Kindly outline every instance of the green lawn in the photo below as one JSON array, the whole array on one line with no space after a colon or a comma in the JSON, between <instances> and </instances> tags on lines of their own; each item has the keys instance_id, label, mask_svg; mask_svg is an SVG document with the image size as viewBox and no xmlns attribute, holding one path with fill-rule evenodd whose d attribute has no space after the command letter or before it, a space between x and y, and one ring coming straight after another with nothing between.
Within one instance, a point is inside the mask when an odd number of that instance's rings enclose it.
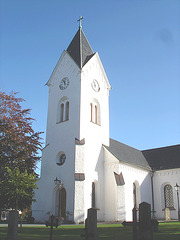
<instances>
[{"instance_id":1,"label":"green lawn","mask_svg":"<svg viewBox=\"0 0 180 240\"><path fill-rule=\"evenodd\" d=\"M99 226L98 224L98 229L99 239L102 240L117 240L121 239L132 240L132 231L131 227L124 227L120 224L100 224ZM54 228L53 233L53 240L77 240L84 239L79 236L84 233L84 226L82 225L70 225L68 226L61 226L56 229L57 228ZM159 226L159 232L155 233L154 235L154 239L152 240L180 240L180 223L176 222L171 222L173 223L160 223ZM22 231L22 233L18 233L18 240L49 240L49 236L50 228L46 228L45 226L38 227L23 226ZM0 227L0 240L4 240L7 235L7 227Z\"/></svg>"}]
</instances>

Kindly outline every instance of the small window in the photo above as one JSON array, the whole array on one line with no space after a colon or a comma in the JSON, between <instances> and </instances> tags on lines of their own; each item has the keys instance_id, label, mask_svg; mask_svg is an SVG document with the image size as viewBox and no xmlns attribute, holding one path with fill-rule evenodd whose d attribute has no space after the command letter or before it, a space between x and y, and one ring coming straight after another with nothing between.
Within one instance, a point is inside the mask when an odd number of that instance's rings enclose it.
<instances>
[{"instance_id":1,"label":"small window","mask_svg":"<svg viewBox=\"0 0 180 240\"><path fill-rule=\"evenodd\" d=\"M64 116L64 103L61 103L61 111L60 118L60 122L63 122Z\"/></svg>"},{"instance_id":2,"label":"small window","mask_svg":"<svg viewBox=\"0 0 180 240\"><path fill-rule=\"evenodd\" d=\"M92 209L94 207L95 209L95 184L96 183L92 182Z\"/></svg>"},{"instance_id":3,"label":"small window","mask_svg":"<svg viewBox=\"0 0 180 240\"><path fill-rule=\"evenodd\" d=\"M93 122L93 104L92 103L90 104L91 108L91 122Z\"/></svg>"},{"instance_id":4,"label":"small window","mask_svg":"<svg viewBox=\"0 0 180 240\"><path fill-rule=\"evenodd\" d=\"M166 184L168 185L165 185L164 190L165 206L165 208L174 208L173 192L173 189L171 185L170 184Z\"/></svg>"},{"instance_id":5,"label":"small window","mask_svg":"<svg viewBox=\"0 0 180 240\"><path fill-rule=\"evenodd\" d=\"M66 115L65 119L66 121L69 120L69 102L67 100L66 105L66 109L65 113Z\"/></svg>"},{"instance_id":6,"label":"small window","mask_svg":"<svg viewBox=\"0 0 180 240\"><path fill-rule=\"evenodd\" d=\"M137 207L137 190L136 185L137 184L133 183L133 199L134 207Z\"/></svg>"},{"instance_id":7,"label":"small window","mask_svg":"<svg viewBox=\"0 0 180 240\"><path fill-rule=\"evenodd\" d=\"M94 118L96 125L98 122L98 108L96 104L95 107L95 120Z\"/></svg>"},{"instance_id":8,"label":"small window","mask_svg":"<svg viewBox=\"0 0 180 240\"><path fill-rule=\"evenodd\" d=\"M99 103L95 98L90 104L90 121L96 124L100 125L100 107Z\"/></svg>"},{"instance_id":9,"label":"small window","mask_svg":"<svg viewBox=\"0 0 180 240\"><path fill-rule=\"evenodd\" d=\"M66 160L66 156L64 152L61 152L57 155L56 159L56 163L59 167L60 166L64 164Z\"/></svg>"},{"instance_id":10,"label":"small window","mask_svg":"<svg viewBox=\"0 0 180 240\"><path fill-rule=\"evenodd\" d=\"M69 120L69 102L67 98L68 97L63 97L59 102L58 106L57 117L57 123L67 121Z\"/></svg>"}]
</instances>

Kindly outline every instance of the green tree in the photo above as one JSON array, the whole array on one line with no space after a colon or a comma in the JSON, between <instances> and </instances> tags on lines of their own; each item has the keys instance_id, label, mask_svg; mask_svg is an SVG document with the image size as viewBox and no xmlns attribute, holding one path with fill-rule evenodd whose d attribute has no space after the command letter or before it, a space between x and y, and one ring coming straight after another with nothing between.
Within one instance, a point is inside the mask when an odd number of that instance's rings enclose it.
<instances>
[{"instance_id":1,"label":"green tree","mask_svg":"<svg viewBox=\"0 0 180 240\"><path fill-rule=\"evenodd\" d=\"M6 167L7 172L6 177L5 179L0 182L0 187L1 191L0 194L6 201L4 205L6 209L10 208L14 209L18 209L22 210L29 207L31 205L32 201L35 201L34 196L34 189L37 189L37 184L36 186L37 179L36 175L33 173L28 174L27 170L23 171L25 172L20 172L19 168L15 167L12 171L10 168Z\"/></svg>"},{"instance_id":2,"label":"green tree","mask_svg":"<svg viewBox=\"0 0 180 240\"><path fill-rule=\"evenodd\" d=\"M26 174L26 177L30 179L34 176L37 163L40 159L38 152L41 148L41 143L40 132L35 132L32 127L34 119L30 117L30 109L22 109L21 105L24 100L16 97L16 93L10 93L9 95L4 92L0 92L0 184L0 209L10 207L14 208L15 206L10 197L10 192L8 196L9 187L11 182L10 177L15 176L13 179L15 185L15 180L19 181L17 175L22 176L22 181L26 182L23 174ZM26 198L20 198L18 199L19 205L23 206L23 199L27 202L30 201ZM33 187L31 186L28 190L29 196L33 196ZM19 186L17 182L15 186ZM6 190L7 194L3 194Z\"/></svg>"}]
</instances>

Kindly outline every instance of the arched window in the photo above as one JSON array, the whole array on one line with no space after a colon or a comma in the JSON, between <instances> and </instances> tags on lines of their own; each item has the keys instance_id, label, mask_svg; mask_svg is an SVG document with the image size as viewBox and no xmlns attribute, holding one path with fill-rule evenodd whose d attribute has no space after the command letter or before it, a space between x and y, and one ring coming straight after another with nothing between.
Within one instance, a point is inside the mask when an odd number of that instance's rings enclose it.
<instances>
[{"instance_id":1,"label":"arched window","mask_svg":"<svg viewBox=\"0 0 180 240\"><path fill-rule=\"evenodd\" d=\"M92 208L95 207L95 184L96 183L92 182Z\"/></svg>"},{"instance_id":2,"label":"arched window","mask_svg":"<svg viewBox=\"0 0 180 240\"><path fill-rule=\"evenodd\" d=\"M141 201L140 188L138 181L135 181L133 184L133 201L134 207L138 208Z\"/></svg>"},{"instance_id":3,"label":"arched window","mask_svg":"<svg viewBox=\"0 0 180 240\"><path fill-rule=\"evenodd\" d=\"M61 123L63 121L64 113L64 103L61 103L60 107L61 105L61 109L60 120Z\"/></svg>"},{"instance_id":4,"label":"arched window","mask_svg":"<svg viewBox=\"0 0 180 240\"><path fill-rule=\"evenodd\" d=\"M90 115L91 113L90 117L90 121L96 124L100 125L100 107L99 103L96 99L92 99L94 100L90 103Z\"/></svg>"},{"instance_id":5,"label":"arched window","mask_svg":"<svg viewBox=\"0 0 180 240\"><path fill-rule=\"evenodd\" d=\"M98 121L98 108L96 104L95 106L95 122L97 125Z\"/></svg>"},{"instance_id":6,"label":"arched window","mask_svg":"<svg viewBox=\"0 0 180 240\"><path fill-rule=\"evenodd\" d=\"M168 185L165 185L164 190L165 207L166 208L174 208L173 192L173 189L171 185L170 184L166 184Z\"/></svg>"},{"instance_id":7,"label":"arched window","mask_svg":"<svg viewBox=\"0 0 180 240\"><path fill-rule=\"evenodd\" d=\"M69 102L67 97L63 97L59 102L58 106L57 115L57 123L62 122L69 120Z\"/></svg>"},{"instance_id":8,"label":"arched window","mask_svg":"<svg viewBox=\"0 0 180 240\"><path fill-rule=\"evenodd\" d=\"M93 103L90 103L91 109L91 122L93 122Z\"/></svg>"},{"instance_id":9,"label":"arched window","mask_svg":"<svg viewBox=\"0 0 180 240\"><path fill-rule=\"evenodd\" d=\"M137 184L133 183L133 201L134 207L137 207L137 192L136 185Z\"/></svg>"},{"instance_id":10,"label":"arched window","mask_svg":"<svg viewBox=\"0 0 180 240\"><path fill-rule=\"evenodd\" d=\"M65 116L66 121L69 120L69 102L67 100L66 105L66 109L65 114L66 112L66 118Z\"/></svg>"}]
</instances>

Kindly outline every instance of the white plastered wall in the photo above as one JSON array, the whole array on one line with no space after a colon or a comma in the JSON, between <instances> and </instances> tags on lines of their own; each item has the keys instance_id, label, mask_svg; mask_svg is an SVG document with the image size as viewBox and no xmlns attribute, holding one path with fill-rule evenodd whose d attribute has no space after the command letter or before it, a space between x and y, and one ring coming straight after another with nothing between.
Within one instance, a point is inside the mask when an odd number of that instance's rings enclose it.
<instances>
[{"instance_id":1,"label":"white plastered wall","mask_svg":"<svg viewBox=\"0 0 180 240\"><path fill-rule=\"evenodd\" d=\"M80 70L68 54L64 51L54 70L48 83L49 89L48 115L47 117L46 146L44 150L43 149L41 172L41 177L38 183L39 190L36 190L36 203L33 204L33 215L36 221L44 222L46 212L47 213L54 214L55 209L55 197L54 191L55 187L54 180L56 177L61 180L66 191L66 209L71 215L73 221L74 207L74 183L75 161L75 138L79 138L79 134L80 128L79 124L80 120ZM62 97L67 97L70 103L69 108L69 121L57 123L57 118L59 102ZM66 154L66 161L62 166L58 166L56 163L58 153L62 151ZM69 86L64 90L60 90L59 86L60 82L64 77L68 77L70 81Z\"/></svg>"},{"instance_id":2,"label":"white plastered wall","mask_svg":"<svg viewBox=\"0 0 180 240\"><path fill-rule=\"evenodd\" d=\"M85 144L82 146L76 146L76 152L81 154L77 154L75 162L76 162L75 167L76 172L81 171L85 174L85 181L76 183L75 187L76 191L76 195L75 198L77 203L81 203L81 214L84 210L84 220L87 215L87 209L92 207L92 182L96 183L95 184L95 195L96 207L100 209L98 212L98 220L103 219L104 212L103 201L102 197L103 187L103 167L102 144L104 143L109 144L109 86L107 82L106 76L101 67L100 59L96 53L88 62L81 71L81 90L80 119L80 136L79 140L85 139ZM98 101L100 108L100 122L97 124L91 122L91 110L90 105L93 100ZM92 87L92 82L95 78L98 81L100 86L100 91L95 92ZM76 213L80 215L80 210L75 209ZM83 194L82 191L82 183L84 189ZM85 195L83 199L80 193Z\"/></svg>"},{"instance_id":3,"label":"white plastered wall","mask_svg":"<svg viewBox=\"0 0 180 240\"><path fill-rule=\"evenodd\" d=\"M172 169L157 171L155 172L153 177L154 191L155 212L155 217L158 219L164 220L165 218L165 211L164 213L165 206L164 191L164 187L166 184L170 184L172 186L173 190L174 210L170 210L170 217L172 220L177 219L178 216L177 211L177 194L174 188L177 182L180 186L180 170L179 168L177 169Z\"/></svg>"},{"instance_id":4,"label":"white plastered wall","mask_svg":"<svg viewBox=\"0 0 180 240\"><path fill-rule=\"evenodd\" d=\"M105 221L117 221L121 220L132 221L133 198L133 183L138 181L139 187L139 192L140 194L139 199L139 203L144 201L152 204L151 185L151 177L148 171L140 168L131 166L120 161L108 151L109 150L104 149L104 184L105 190L104 194L105 204ZM114 171L118 174L122 173L125 182L125 186L117 186L114 175ZM122 196L117 196L118 193Z\"/></svg>"}]
</instances>

